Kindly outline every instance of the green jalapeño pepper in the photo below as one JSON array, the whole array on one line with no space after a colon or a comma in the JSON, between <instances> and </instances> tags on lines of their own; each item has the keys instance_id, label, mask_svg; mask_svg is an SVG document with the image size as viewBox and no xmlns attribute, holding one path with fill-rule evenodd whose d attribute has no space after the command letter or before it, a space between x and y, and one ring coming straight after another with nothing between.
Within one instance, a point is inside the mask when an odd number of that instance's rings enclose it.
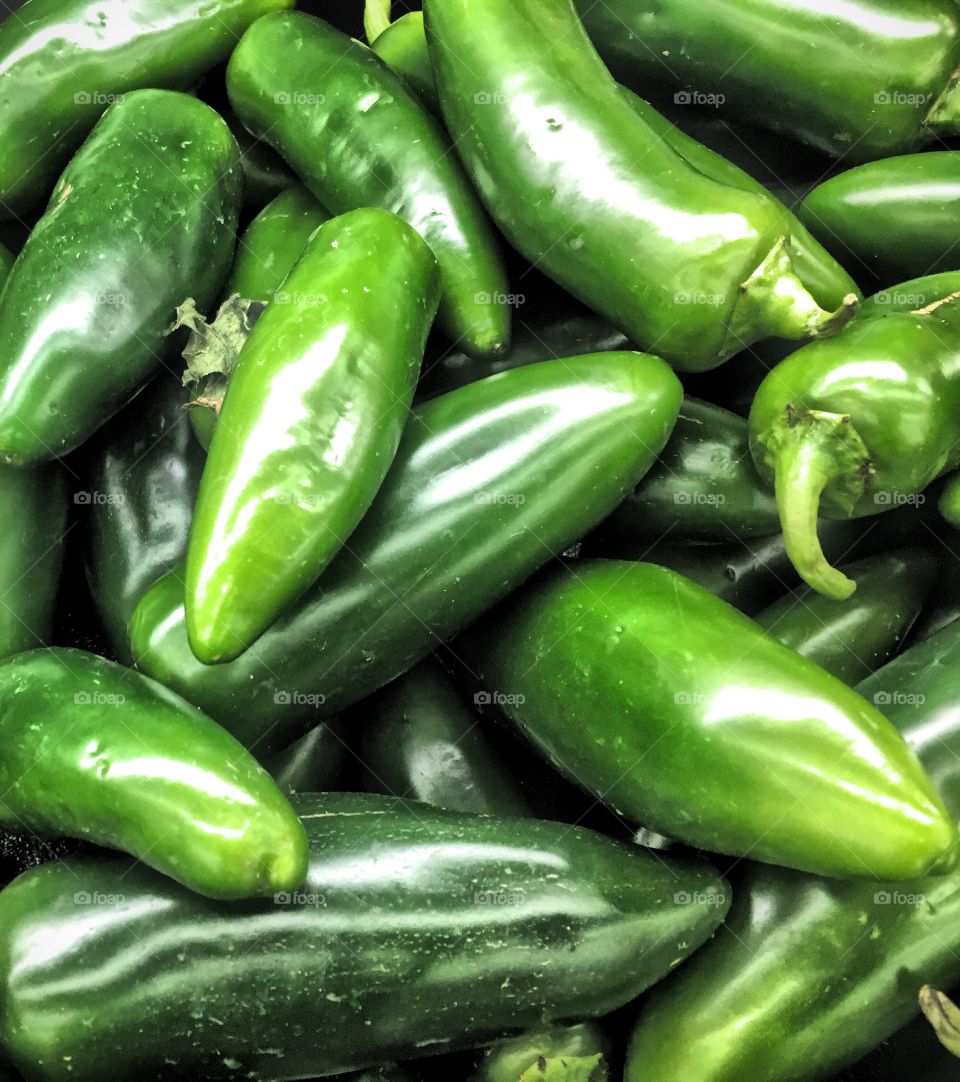
<instances>
[{"instance_id":1,"label":"green jalape\u00f1o pepper","mask_svg":"<svg viewBox=\"0 0 960 1082\"><path fill-rule=\"evenodd\" d=\"M958 131L958 105L953 73L960 60L960 13L950 0L853 0L843 4L804 0L723 0L705 5L695 0L575 0L588 34L616 76L647 91L659 85L679 104L723 109L725 115L773 128L829 154L856 162L910 151L928 139Z\"/></svg>"},{"instance_id":2,"label":"green jalape\u00f1o pepper","mask_svg":"<svg viewBox=\"0 0 960 1082\"><path fill-rule=\"evenodd\" d=\"M900 282L907 277L960 268L960 254L950 224L960 220L960 151L943 151L895 157L865 164L835 176L811 190L797 211L809 228L837 258L869 272L884 285Z\"/></svg>"},{"instance_id":3,"label":"green jalape\u00f1o pepper","mask_svg":"<svg viewBox=\"0 0 960 1082\"><path fill-rule=\"evenodd\" d=\"M0 201L9 216L45 199L60 171L108 106L132 90L160 87L187 89L205 72L227 58L247 26L263 14L292 6L292 0L127 0L91 9L88 0L31 0L11 12L0 26L0 81L5 89L0 104ZM146 172L156 150L149 140L126 151L126 169L136 164ZM106 206L100 224L114 229L125 215ZM194 155L212 137L198 132ZM132 178L111 180L121 188L138 183ZM148 209L151 195L142 204Z\"/></svg>"},{"instance_id":4,"label":"green jalape\u00f1o pepper","mask_svg":"<svg viewBox=\"0 0 960 1082\"><path fill-rule=\"evenodd\" d=\"M0 822L44 832L66 834L124 850L198 892L216 898L238 898L299 887L306 873L306 845L301 825L272 779L232 737L193 707L145 677L83 651L56 649L23 653L0 663L0 790Z\"/></svg>"},{"instance_id":5,"label":"green jalape\u00f1o pepper","mask_svg":"<svg viewBox=\"0 0 960 1082\"><path fill-rule=\"evenodd\" d=\"M207 106L188 95L145 89L126 96L111 106L63 173L46 212L29 237L6 282L0 306L0 459L18 464L58 456L80 445L147 382L155 370L177 305L192 295L202 307L216 298L230 265L242 177L236 143L224 122Z\"/></svg>"},{"instance_id":6,"label":"green jalape\u00f1o pepper","mask_svg":"<svg viewBox=\"0 0 960 1082\"><path fill-rule=\"evenodd\" d=\"M619 327L635 344L655 350L681 370L711 369L751 342L771 335L799 338L835 333L857 307L853 292L835 314L823 310L800 281L790 257L790 214L768 194L730 186L700 172L671 147L658 130L636 113L591 46L569 0L503 0L479 5L466 0L429 0L425 6L428 41L446 123L484 202L512 244L566 289Z\"/></svg>"},{"instance_id":7,"label":"green jalape\u00f1o pepper","mask_svg":"<svg viewBox=\"0 0 960 1082\"><path fill-rule=\"evenodd\" d=\"M414 799L451 810L501 816L525 816L531 812L515 780L484 733L480 718L465 703L437 662L428 659L373 696L358 710L373 717L365 718L360 751L370 791Z\"/></svg>"},{"instance_id":8,"label":"green jalape\u00f1o pepper","mask_svg":"<svg viewBox=\"0 0 960 1082\"><path fill-rule=\"evenodd\" d=\"M656 540L667 535L676 540L726 541L768 536L780 531L776 502L758 474L750 455L746 420L724 409L686 396L674 432L654 468L603 525L602 530L629 538Z\"/></svg>"},{"instance_id":9,"label":"green jalape\u00f1o pepper","mask_svg":"<svg viewBox=\"0 0 960 1082\"><path fill-rule=\"evenodd\" d=\"M956 829L926 775L895 729L875 708L829 674L766 635L753 622L681 575L652 564L581 560L572 575L564 569L546 576L465 637L458 648L491 696L495 694L508 715L554 763L626 817L667 836L701 848L830 875L907 878L951 867L957 856Z\"/></svg>"},{"instance_id":10,"label":"green jalape\u00f1o pepper","mask_svg":"<svg viewBox=\"0 0 960 1082\"><path fill-rule=\"evenodd\" d=\"M287 793L321 792L340 788L348 748L341 732L342 727L337 719L332 718L316 726L282 751L267 759L264 765L282 790Z\"/></svg>"},{"instance_id":11,"label":"green jalape\u00f1o pepper","mask_svg":"<svg viewBox=\"0 0 960 1082\"><path fill-rule=\"evenodd\" d=\"M316 711L335 712L369 694L414 665L520 583L554 554L562 552L611 511L647 470L669 436L682 400L678 379L660 359L635 353L606 353L524 367L488 378L423 404L412 413L390 473L350 541L314 588L236 661L216 666L201 665L191 654L184 628L182 575L172 572L147 593L130 623L136 665L202 708L260 754L293 738Z\"/></svg>"},{"instance_id":12,"label":"green jalape\u00f1o pepper","mask_svg":"<svg viewBox=\"0 0 960 1082\"><path fill-rule=\"evenodd\" d=\"M209 664L235 659L322 573L368 509L393 460L408 414L439 295L438 265L425 241L399 217L378 209L367 208L347 213L321 226L257 323L240 352L214 433L197 500L186 564L186 621L191 648L198 659Z\"/></svg>"},{"instance_id":13,"label":"green jalape\u00f1o pepper","mask_svg":"<svg viewBox=\"0 0 960 1082\"><path fill-rule=\"evenodd\" d=\"M301 185L294 185L272 199L250 223L238 240L234 262L224 290L225 297L236 294L245 299L269 302L301 256L311 235L331 217Z\"/></svg>"},{"instance_id":14,"label":"green jalape\u00f1o pepper","mask_svg":"<svg viewBox=\"0 0 960 1082\"><path fill-rule=\"evenodd\" d=\"M117 660L131 662L128 625L133 612L148 587L185 558L192 515L203 464L203 453L193 437L184 407L187 397L178 380L165 372L88 444L83 483L86 490L77 496L83 505L84 563L91 596Z\"/></svg>"},{"instance_id":15,"label":"green jalape\u00f1o pepper","mask_svg":"<svg viewBox=\"0 0 960 1082\"><path fill-rule=\"evenodd\" d=\"M826 596L842 600L852 593L856 584L828 563L817 538L816 516L853 517L872 515L923 498L919 495L929 483L960 461L960 298L950 297L913 312L877 308L868 312L835 341L813 343L792 354L769 373L756 393L750 415L750 441L756 465L764 477L773 482L788 553L804 581Z\"/></svg>"},{"instance_id":16,"label":"green jalape\u00f1o pepper","mask_svg":"<svg viewBox=\"0 0 960 1082\"><path fill-rule=\"evenodd\" d=\"M58 465L41 464L31 467L0 466L0 512L4 525L0 535L0 658L49 643L66 540L69 531L67 525L68 498L65 478Z\"/></svg>"},{"instance_id":17,"label":"green jalape\u00f1o pepper","mask_svg":"<svg viewBox=\"0 0 960 1082\"><path fill-rule=\"evenodd\" d=\"M560 1019L596 1017L628 1002L683 961L716 929L729 903L729 887L705 861L673 859L566 824L465 815L374 796L314 794L293 799L309 836L310 865L303 889L278 893L274 899L224 905L190 893L148 871L105 857L77 858L31 870L0 893L0 986L4 1005L0 1033L12 1060L35 1081L94 1082L105 1077L209 1080L300 1079L484 1044L493 1038Z\"/></svg>"},{"instance_id":18,"label":"green jalape\u00f1o pepper","mask_svg":"<svg viewBox=\"0 0 960 1082\"><path fill-rule=\"evenodd\" d=\"M809 587L788 594L756 616L757 623L773 637L850 685L857 683L883 664L896 652L919 615L934 582L937 564L924 550L906 549L865 558L843 569L859 583L856 595L843 601L825 598Z\"/></svg>"},{"instance_id":19,"label":"green jalape\u00f1o pepper","mask_svg":"<svg viewBox=\"0 0 960 1082\"><path fill-rule=\"evenodd\" d=\"M925 981L948 987L960 978L960 871L908 883L837 882L761 865L746 865L735 885L735 902L721 932L674 977L660 985L645 1001L628 1055L625 1082L788 1082L822 1082L843 1066L854 1062L910 1020L918 1010L917 994ZM919 755L954 816L960 816L960 713L957 709L957 660L960 655L960 624L955 624L895 659L858 687L864 696L880 704ZM909 1069L898 1077L912 1079L922 1072ZM936 1077L952 1078L948 1069Z\"/></svg>"},{"instance_id":20,"label":"green jalape\u00f1o pepper","mask_svg":"<svg viewBox=\"0 0 960 1082\"><path fill-rule=\"evenodd\" d=\"M232 105L249 130L276 148L325 207L337 214L368 205L395 212L421 233L432 249L440 266L443 289L439 321L453 340L478 355L501 352L509 345L510 297L494 234L442 131L403 82L369 49L310 15L284 12L260 20L243 36L228 65L227 82Z\"/></svg>"}]
</instances>

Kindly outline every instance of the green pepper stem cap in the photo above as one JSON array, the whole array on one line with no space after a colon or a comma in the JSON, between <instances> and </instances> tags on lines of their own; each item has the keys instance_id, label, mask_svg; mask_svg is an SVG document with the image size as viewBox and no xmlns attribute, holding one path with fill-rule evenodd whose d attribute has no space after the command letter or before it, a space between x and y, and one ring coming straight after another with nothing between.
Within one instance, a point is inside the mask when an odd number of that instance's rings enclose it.
<instances>
[{"instance_id":1,"label":"green pepper stem cap","mask_svg":"<svg viewBox=\"0 0 960 1082\"><path fill-rule=\"evenodd\" d=\"M955 1056L960 1056L960 1010L946 995L930 986L925 985L920 990L918 998L921 1010L932 1026L941 1044Z\"/></svg>"},{"instance_id":2,"label":"green pepper stem cap","mask_svg":"<svg viewBox=\"0 0 960 1082\"><path fill-rule=\"evenodd\" d=\"M391 0L366 0L363 18L365 35L369 44L373 44L376 39L391 25Z\"/></svg>"},{"instance_id":3,"label":"green pepper stem cap","mask_svg":"<svg viewBox=\"0 0 960 1082\"><path fill-rule=\"evenodd\" d=\"M957 68L952 74L944 90L934 103L925 119L924 126L930 135L943 137L960 134L960 68Z\"/></svg>"},{"instance_id":4,"label":"green pepper stem cap","mask_svg":"<svg viewBox=\"0 0 960 1082\"><path fill-rule=\"evenodd\" d=\"M869 456L861 438L851 423L849 416L812 410L800 410L788 405L781 418L759 441L766 451L765 459L775 475L775 493L787 554L802 579L822 595L839 600L847 599L855 590L856 584L827 561L818 538L817 523L822 493L829 484L831 501L849 512L863 493L870 466Z\"/></svg>"},{"instance_id":5,"label":"green pepper stem cap","mask_svg":"<svg viewBox=\"0 0 960 1082\"><path fill-rule=\"evenodd\" d=\"M838 333L855 315L859 307L859 298L853 293L848 294L836 311L830 312L820 307L801 281L794 268L787 237L782 236L757 268L739 288L740 295L733 309L727 328L725 351L731 354L765 337L780 337L794 339L829 337Z\"/></svg>"},{"instance_id":6,"label":"green pepper stem cap","mask_svg":"<svg viewBox=\"0 0 960 1082\"><path fill-rule=\"evenodd\" d=\"M585 1057L566 1056L552 1057L541 1057L520 1075L519 1082L606 1082L608 1075L603 1054L597 1054Z\"/></svg>"}]
</instances>

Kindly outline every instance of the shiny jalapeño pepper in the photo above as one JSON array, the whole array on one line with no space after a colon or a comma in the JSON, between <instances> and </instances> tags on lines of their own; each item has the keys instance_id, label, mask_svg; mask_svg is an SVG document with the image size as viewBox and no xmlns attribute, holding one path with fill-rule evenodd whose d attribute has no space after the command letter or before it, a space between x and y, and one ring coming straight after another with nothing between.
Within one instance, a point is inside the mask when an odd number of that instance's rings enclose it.
<instances>
[{"instance_id":1,"label":"shiny jalape\u00f1o pepper","mask_svg":"<svg viewBox=\"0 0 960 1082\"><path fill-rule=\"evenodd\" d=\"M648 92L658 85L681 103L719 108L725 115L774 128L829 154L854 162L909 152L928 139L958 131L958 103L953 74L960 60L960 14L951 0L852 0L848 3L822 3L817 0L720 0L706 5L695 0L575 0L589 36L617 77Z\"/></svg>"},{"instance_id":2,"label":"shiny jalape\u00f1o pepper","mask_svg":"<svg viewBox=\"0 0 960 1082\"><path fill-rule=\"evenodd\" d=\"M317 18L298 12L286 12L260 19L242 38L228 65L227 84L232 106L251 132L277 148L320 202L334 214L370 205L396 213L421 233L432 249L440 266L443 291L439 319L451 339L479 355L502 352L509 343L508 287L492 229L442 131L403 82L368 49Z\"/></svg>"},{"instance_id":3,"label":"shiny jalape\u00f1o pepper","mask_svg":"<svg viewBox=\"0 0 960 1082\"><path fill-rule=\"evenodd\" d=\"M960 254L952 226L960 220L960 151L942 151L893 157L864 164L828 179L808 193L797 210L803 221L834 255L857 271L862 267L884 285L901 282L907 277L960 268Z\"/></svg>"},{"instance_id":4,"label":"shiny jalape\u00f1o pepper","mask_svg":"<svg viewBox=\"0 0 960 1082\"><path fill-rule=\"evenodd\" d=\"M849 517L872 515L915 501L931 481L960 463L960 298L951 296L911 312L894 305L872 307L837 340L812 343L789 356L769 373L756 393L749 418L751 447L759 471L774 487L787 548L797 570L810 585L828 597L843 599L855 590L855 583L831 566L821 551L817 536L816 516Z\"/></svg>"},{"instance_id":5,"label":"shiny jalape\u00f1o pepper","mask_svg":"<svg viewBox=\"0 0 960 1082\"><path fill-rule=\"evenodd\" d=\"M139 88L188 89L208 70L227 58L246 26L265 13L292 6L289 0L128 0L91 7L87 0L31 0L8 14L0 28L0 207L9 216L45 199L64 165L111 102ZM151 154L146 145L127 152L146 165Z\"/></svg>"},{"instance_id":6,"label":"shiny jalape\u00f1o pepper","mask_svg":"<svg viewBox=\"0 0 960 1082\"><path fill-rule=\"evenodd\" d=\"M412 413L390 472L351 540L313 588L236 661L216 666L201 665L190 652L184 627L182 574L172 572L147 593L130 623L137 667L184 694L260 754L291 740L316 711L335 712L379 688L414 665L547 561L579 538L608 513L645 472L668 437L680 406L681 388L673 372L658 358L632 353L607 353L524 367L483 380L423 404Z\"/></svg>"},{"instance_id":7,"label":"shiny jalape\u00f1o pepper","mask_svg":"<svg viewBox=\"0 0 960 1082\"><path fill-rule=\"evenodd\" d=\"M237 658L322 573L368 509L393 460L408 414L439 295L438 265L429 247L407 223L386 211L364 207L321 225L244 343L230 379L201 480L186 561L186 623L192 651L205 664Z\"/></svg>"},{"instance_id":8,"label":"shiny jalape\u00f1o pepper","mask_svg":"<svg viewBox=\"0 0 960 1082\"><path fill-rule=\"evenodd\" d=\"M960 872L903 883L878 881L845 883L749 863L736 881L735 900L724 929L692 962L650 994L642 1009L628 1055L625 1082L743 1082L822 1082L843 1066L854 1062L910 1020L918 1011L917 994L926 981L950 987L960 976ZM957 662L960 657L960 624L954 624L890 662L857 688L889 716L922 760L954 818L960 815L960 717L957 710ZM915 1077L913 1067L900 1077Z\"/></svg>"},{"instance_id":9,"label":"shiny jalape\u00f1o pepper","mask_svg":"<svg viewBox=\"0 0 960 1082\"><path fill-rule=\"evenodd\" d=\"M563 568L547 574L466 635L456 648L489 689L499 692L507 714L563 770L634 822L697 847L826 874L907 879L953 865L957 855L956 828L915 757L880 711L830 675L766 635L752 621L675 572L650 564L581 560L572 574Z\"/></svg>"},{"instance_id":10,"label":"shiny jalape\u00f1o pepper","mask_svg":"<svg viewBox=\"0 0 960 1082\"><path fill-rule=\"evenodd\" d=\"M51 649L25 652L0 663L0 783L0 821L41 832L70 835L126 851L196 891L214 898L239 898L299 887L306 873L306 845L302 827L272 779L234 739L202 713L151 680L111 662L77 650Z\"/></svg>"},{"instance_id":11,"label":"shiny jalape\u00f1o pepper","mask_svg":"<svg viewBox=\"0 0 960 1082\"><path fill-rule=\"evenodd\" d=\"M47 210L33 230L8 277L0 306L0 460L19 464L58 456L80 445L146 383L157 368L176 306L191 295L202 308L216 298L231 263L242 179L236 143L225 123L207 106L188 95L142 89L112 104L61 176Z\"/></svg>"},{"instance_id":12,"label":"shiny jalape\u00f1o pepper","mask_svg":"<svg viewBox=\"0 0 960 1082\"><path fill-rule=\"evenodd\" d=\"M513 245L565 288L620 328L638 346L654 349L681 370L712 369L749 343L771 335L798 338L832 334L848 320L857 303L852 292L834 314L823 310L800 281L791 259L789 213L772 197L715 180L692 166L632 107L591 46L569 0L511 0L477 5L466 0L428 0L425 9L428 42L446 124L488 209Z\"/></svg>"},{"instance_id":13,"label":"shiny jalape\u00f1o pepper","mask_svg":"<svg viewBox=\"0 0 960 1082\"><path fill-rule=\"evenodd\" d=\"M327 1077L353 1068L482 1045L493 1038L559 1019L593 1017L625 1004L687 957L715 930L729 903L729 887L705 861L671 859L567 824L460 814L370 795L312 794L294 799L310 842L310 864L303 888L261 901L215 904L141 869L107 858L76 859L32 870L0 893L0 985L4 1006L0 1030L10 1057L35 1081L93 1082L104 1077L213 1080ZM79 891L97 899L96 920L74 901Z\"/></svg>"}]
</instances>

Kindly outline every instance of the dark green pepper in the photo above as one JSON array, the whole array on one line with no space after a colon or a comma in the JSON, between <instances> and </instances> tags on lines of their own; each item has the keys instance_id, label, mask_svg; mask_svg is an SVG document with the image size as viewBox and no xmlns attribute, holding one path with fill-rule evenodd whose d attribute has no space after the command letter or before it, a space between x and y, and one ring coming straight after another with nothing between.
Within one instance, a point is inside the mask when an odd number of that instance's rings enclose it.
<instances>
[{"instance_id":1,"label":"dark green pepper","mask_svg":"<svg viewBox=\"0 0 960 1082\"><path fill-rule=\"evenodd\" d=\"M297 185L296 178L276 152L267 144L253 137L246 129L229 106L218 100L211 103L227 122L238 143L244 175L243 200L246 207L262 208L288 189Z\"/></svg>"},{"instance_id":2,"label":"dark green pepper","mask_svg":"<svg viewBox=\"0 0 960 1082\"><path fill-rule=\"evenodd\" d=\"M809 587L791 592L756 616L757 623L774 638L820 666L847 684L853 685L881 666L895 653L920 613L935 579L936 565L930 554L918 549L907 549L871 556L843 568L858 584L856 595L843 601L825 598Z\"/></svg>"},{"instance_id":3,"label":"dark green pepper","mask_svg":"<svg viewBox=\"0 0 960 1082\"><path fill-rule=\"evenodd\" d=\"M187 397L178 379L165 372L105 428L90 445L82 480L86 490L74 497L83 504L84 565L92 599L117 660L131 662L128 622L147 588L185 558L194 503L205 458L191 432L184 406Z\"/></svg>"},{"instance_id":4,"label":"dark green pepper","mask_svg":"<svg viewBox=\"0 0 960 1082\"><path fill-rule=\"evenodd\" d=\"M852 266L862 268L885 285L901 282L907 277L960 268L960 254L950 225L960 220L960 151L942 151L889 158L865 164L833 177L813 189L799 206L798 214L818 239L839 259Z\"/></svg>"},{"instance_id":5,"label":"dark green pepper","mask_svg":"<svg viewBox=\"0 0 960 1082\"><path fill-rule=\"evenodd\" d=\"M739 118L775 129L833 156L859 162L910 151L930 138L958 132L958 108L953 74L960 61L960 13L950 0L851 0L842 4L791 0L727 0L705 5L694 0L575 0L588 35L616 76L648 92L658 85L678 104L722 109L725 118Z\"/></svg>"},{"instance_id":6,"label":"dark green pepper","mask_svg":"<svg viewBox=\"0 0 960 1082\"><path fill-rule=\"evenodd\" d=\"M744 1082L818 1082L846 1064L851 1064L917 1014L917 992L925 981L948 986L960 978L960 872L908 883L866 882L841 883L751 863L735 883L735 902L724 928L675 978L663 983L646 999L628 1056L625 1082ZM889 663L857 688L867 698L879 703L920 757L954 816L960 815L960 714L957 709L957 659L960 654L960 625L953 625Z\"/></svg>"},{"instance_id":7,"label":"dark green pepper","mask_svg":"<svg viewBox=\"0 0 960 1082\"><path fill-rule=\"evenodd\" d=\"M724 409L688 396L684 400L676 427L653 469L604 524L601 531L630 539L655 541L669 535L672 540L726 541L768 536L780 532L776 502L757 472L750 455L746 420Z\"/></svg>"},{"instance_id":8,"label":"dark green pepper","mask_svg":"<svg viewBox=\"0 0 960 1082\"><path fill-rule=\"evenodd\" d=\"M290 794L334 790L338 788L346 758L347 748L338 719L332 719L317 725L288 747L270 758L264 764L282 791Z\"/></svg>"},{"instance_id":9,"label":"dark green pepper","mask_svg":"<svg viewBox=\"0 0 960 1082\"><path fill-rule=\"evenodd\" d=\"M702 848L826 874L907 879L956 864L956 828L913 754L880 712L833 677L763 633L755 623L679 574L651 564L580 560L573 575L563 569L545 576L464 637L456 648L490 695L496 695L506 713L552 761L624 816L664 835Z\"/></svg>"},{"instance_id":10,"label":"dark green pepper","mask_svg":"<svg viewBox=\"0 0 960 1082\"><path fill-rule=\"evenodd\" d=\"M391 471L350 541L313 590L236 661L218 666L203 666L192 657L184 628L182 575L172 571L144 597L130 625L137 667L184 694L261 755L293 738L304 721L348 706L403 673L445 641L607 515L646 471L668 438L681 402L681 386L665 363L649 354L607 353L525 367L483 380L422 405L411 415Z\"/></svg>"},{"instance_id":11,"label":"dark green pepper","mask_svg":"<svg viewBox=\"0 0 960 1082\"><path fill-rule=\"evenodd\" d=\"M843 518L871 515L922 499L923 489L937 477L960 463L960 305L955 296L911 312L881 306L870 309L836 340L813 343L794 353L771 371L758 389L750 414L750 441L756 465L765 478L773 482L788 553L803 579L825 596L843 600L853 592L856 584L828 563L817 539L817 515Z\"/></svg>"},{"instance_id":12,"label":"dark green pepper","mask_svg":"<svg viewBox=\"0 0 960 1082\"><path fill-rule=\"evenodd\" d=\"M140 868L109 858L74 859L32 870L0 893L0 984L4 1005L0 1033L10 1056L34 1080L96 1082L106 1077L153 1079L294 1079L479 1045L495 1037L558 1019L595 1017L628 1002L693 952L720 923L730 898L727 885L706 862L677 860L564 824L463 815L375 796L325 794L294 798L311 842L310 868L303 888L263 902L212 903ZM77 894L91 897L95 910L76 905Z\"/></svg>"},{"instance_id":13,"label":"dark green pepper","mask_svg":"<svg viewBox=\"0 0 960 1082\"><path fill-rule=\"evenodd\" d=\"M439 271L431 250L413 228L387 211L366 207L331 220L318 229L240 351L213 436L196 503L186 564L186 622L191 649L204 664L234 660L323 572L368 509L390 467L404 428L439 296Z\"/></svg>"},{"instance_id":14,"label":"dark green pepper","mask_svg":"<svg viewBox=\"0 0 960 1082\"><path fill-rule=\"evenodd\" d=\"M57 465L41 464L29 467L0 466L0 512L4 525L0 533L0 658L47 644L50 639L68 528L67 524L68 496L64 474ZM81 500L84 494L74 493L74 501Z\"/></svg>"},{"instance_id":15,"label":"dark green pepper","mask_svg":"<svg viewBox=\"0 0 960 1082\"><path fill-rule=\"evenodd\" d=\"M428 659L389 685L362 706L364 717L360 751L370 791L406 797L451 810L491 815L524 816L531 810L505 764L484 734L482 721L467 706L437 663Z\"/></svg>"},{"instance_id":16,"label":"dark green pepper","mask_svg":"<svg viewBox=\"0 0 960 1082\"><path fill-rule=\"evenodd\" d=\"M202 307L215 299L231 263L242 179L237 146L225 123L207 106L190 96L166 91L143 90L127 95L111 106L63 173L46 212L32 232L7 279L0 306L0 459L18 464L58 456L80 445L146 383L160 364L160 354L177 305L191 294Z\"/></svg>"},{"instance_id":17,"label":"dark green pepper","mask_svg":"<svg viewBox=\"0 0 960 1082\"><path fill-rule=\"evenodd\" d=\"M565 288L621 329L636 344L654 349L679 369L697 371L713 368L751 342L772 335L801 338L835 333L854 313L857 297L851 292L837 313L824 312L801 282L790 259L790 214L768 194L723 184L688 164L654 127L637 114L590 45L569 0L499 0L478 5L466 0L428 0L425 6L428 43L447 126L486 206L513 245Z\"/></svg>"},{"instance_id":18,"label":"dark green pepper","mask_svg":"<svg viewBox=\"0 0 960 1082\"><path fill-rule=\"evenodd\" d=\"M487 1049L477 1069L467 1082L606 1082L608 1077L607 1062L608 1043L597 1023L587 1022L568 1026L540 1027L517 1037L504 1039Z\"/></svg>"},{"instance_id":19,"label":"dark green pepper","mask_svg":"<svg viewBox=\"0 0 960 1082\"><path fill-rule=\"evenodd\" d=\"M442 131L403 82L370 50L314 17L296 12L266 16L249 29L233 54L226 75L231 104L250 131L276 148L325 207L336 213L371 205L395 212L422 234L440 264L443 289L439 319L452 340L480 355L501 353L509 344L510 295L493 232Z\"/></svg>"},{"instance_id":20,"label":"dark green pepper","mask_svg":"<svg viewBox=\"0 0 960 1082\"><path fill-rule=\"evenodd\" d=\"M23 653L0 663L0 731L3 737L0 758L0 820L46 833L67 834L124 850L198 892L217 898L237 898L297 888L306 874L306 843L301 825L269 775L231 736L193 707L149 679L96 656L76 650L52 649Z\"/></svg>"},{"instance_id":21,"label":"dark green pepper","mask_svg":"<svg viewBox=\"0 0 960 1082\"><path fill-rule=\"evenodd\" d=\"M292 0L127 0L91 8L87 0L31 0L6 16L0 28L0 80L5 88L0 107L0 201L9 217L46 198L58 174L108 106L138 88L188 89L202 74L226 58L247 26L265 13L291 7ZM146 177L156 150L149 137L125 150L121 170L139 166L139 179ZM136 222L158 192L151 186L151 193L137 210L112 212L108 205L99 221L112 231L127 213ZM202 154L203 143L219 138L197 132L193 154ZM132 174L125 179L111 177L110 183L124 188L135 184ZM102 283L103 290L114 290L116 283ZM209 240L209 234L200 226L201 239ZM86 176L81 183L88 188L92 179ZM201 191L214 184L216 173ZM72 253L61 255L73 261Z\"/></svg>"}]
</instances>

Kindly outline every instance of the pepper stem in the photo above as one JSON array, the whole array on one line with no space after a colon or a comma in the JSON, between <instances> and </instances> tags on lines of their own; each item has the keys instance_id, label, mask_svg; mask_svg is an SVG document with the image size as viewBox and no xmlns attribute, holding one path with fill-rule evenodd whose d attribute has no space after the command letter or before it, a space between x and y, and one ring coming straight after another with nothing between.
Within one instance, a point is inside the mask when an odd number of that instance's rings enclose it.
<instances>
[{"instance_id":1,"label":"pepper stem","mask_svg":"<svg viewBox=\"0 0 960 1082\"><path fill-rule=\"evenodd\" d=\"M373 44L377 37L391 25L391 0L366 0L363 18L365 35L369 44Z\"/></svg>"},{"instance_id":2,"label":"pepper stem","mask_svg":"<svg viewBox=\"0 0 960 1082\"><path fill-rule=\"evenodd\" d=\"M960 1056L960 1010L946 995L930 986L922 986L918 997L921 1010L932 1026L941 1044L955 1056Z\"/></svg>"},{"instance_id":3,"label":"pepper stem","mask_svg":"<svg viewBox=\"0 0 960 1082\"><path fill-rule=\"evenodd\" d=\"M931 135L943 137L960 134L960 69L956 69L953 73L946 87L932 107L924 122L924 126Z\"/></svg>"},{"instance_id":4,"label":"pepper stem","mask_svg":"<svg viewBox=\"0 0 960 1082\"><path fill-rule=\"evenodd\" d=\"M541 1057L520 1075L519 1082L606 1082L608 1075L605 1060L601 1053L586 1057L563 1056L559 1057Z\"/></svg>"},{"instance_id":5,"label":"pepper stem","mask_svg":"<svg viewBox=\"0 0 960 1082\"><path fill-rule=\"evenodd\" d=\"M739 288L741 292L728 324L724 352L734 353L765 337L778 337L794 339L829 337L838 333L854 317L859 307L859 298L853 293L848 294L837 311L830 312L820 307L801 281L793 266L787 237L782 236L757 268Z\"/></svg>"},{"instance_id":6,"label":"pepper stem","mask_svg":"<svg viewBox=\"0 0 960 1082\"><path fill-rule=\"evenodd\" d=\"M760 440L775 474L775 493L787 554L802 579L820 594L838 600L845 600L855 591L856 584L827 561L817 535L817 522L822 494L827 485L831 487L831 500L849 513L863 493L870 466L866 448L847 416L812 410L798 410L788 405L782 422Z\"/></svg>"}]
</instances>

